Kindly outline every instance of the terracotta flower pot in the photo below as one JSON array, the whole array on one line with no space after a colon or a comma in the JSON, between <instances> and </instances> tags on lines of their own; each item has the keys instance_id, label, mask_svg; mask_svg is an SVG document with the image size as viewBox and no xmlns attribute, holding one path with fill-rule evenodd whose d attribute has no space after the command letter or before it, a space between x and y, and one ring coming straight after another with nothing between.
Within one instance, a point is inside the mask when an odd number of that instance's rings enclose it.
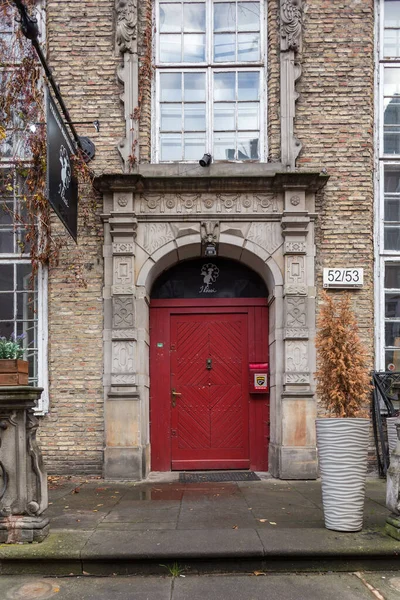
<instances>
[{"instance_id":1,"label":"terracotta flower pot","mask_svg":"<svg viewBox=\"0 0 400 600\"><path fill-rule=\"evenodd\" d=\"M24 360L16 359L0 359L0 385L4 386L19 385L28 385L28 362Z\"/></svg>"},{"instance_id":2,"label":"terracotta flower pot","mask_svg":"<svg viewBox=\"0 0 400 600\"><path fill-rule=\"evenodd\" d=\"M369 418L323 418L316 420L317 442L319 463L322 483L322 494L325 523L325 528L340 531L357 531L362 530L369 437Z\"/></svg>"}]
</instances>

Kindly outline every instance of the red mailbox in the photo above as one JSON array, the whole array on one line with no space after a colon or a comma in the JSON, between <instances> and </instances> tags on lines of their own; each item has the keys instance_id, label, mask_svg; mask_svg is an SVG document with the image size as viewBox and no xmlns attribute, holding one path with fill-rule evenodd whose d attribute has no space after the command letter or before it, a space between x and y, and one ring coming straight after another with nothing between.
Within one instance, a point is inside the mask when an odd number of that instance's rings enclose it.
<instances>
[{"instance_id":1,"label":"red mailbox","mask_svg":"<svg viewBox=\"0 0 400 600\"><path fill-rule=\"evenodd\" d=\"M258 393L266 393L269 391L268 378L268 363L249 363L249 391L251 394Z\"/></svg>"}]
</instances>

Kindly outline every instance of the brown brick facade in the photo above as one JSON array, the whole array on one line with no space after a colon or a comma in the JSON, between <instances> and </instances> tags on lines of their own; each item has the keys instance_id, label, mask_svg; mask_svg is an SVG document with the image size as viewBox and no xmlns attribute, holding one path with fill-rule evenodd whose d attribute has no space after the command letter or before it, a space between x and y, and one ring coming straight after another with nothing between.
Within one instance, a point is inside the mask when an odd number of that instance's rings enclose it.
<instances>
[{"instance_id":1,"label":"brown brick facade","mask_svg":"<svg viewBox=\"0 0 400 600\"><path fill-rule=\"evenodd\" d=\"M298 56L303 71L296 89L299 93L294 132L303 145L296 168L304 172L327 170L330 179L326 187L317 195L316 249L316 267L318 290L322 285L322 267L364 266L364 288L354 294L356 311L362 333L372 362L373 348L373 226L374 4L372 0L341 2L312 0L305 5L302 49ZM81 227L78 247L79 259L87 287L80 287L76 280L68 276L68 251L60 257L59 267L51 270L49 278L49 331L50 413L42 420L40 435L46 462L51 473L100 473L103 465L104 430L103 383L103 274L102 239L94 228L88 232ZM96 143L96 159L90 164L97 175L122 173L123 168L117 145L126 132L120 96L122 89L117 79L117 68L122 62L115 49L115 21L114 0L90 2L49 0L47 5L49 61L74 121L100 120L101 128L97 135L91 127L77 126L79 134L88 136ZM139 110L135 117L140 119L139 144L140 163L151 162L151 128L150 33L154 31L151 0L138 1ZM279 1L269 0L268 5L268 145L270 162L279 162L281 141L280 124L280 108Z\"/></svg>"}]
</instances>

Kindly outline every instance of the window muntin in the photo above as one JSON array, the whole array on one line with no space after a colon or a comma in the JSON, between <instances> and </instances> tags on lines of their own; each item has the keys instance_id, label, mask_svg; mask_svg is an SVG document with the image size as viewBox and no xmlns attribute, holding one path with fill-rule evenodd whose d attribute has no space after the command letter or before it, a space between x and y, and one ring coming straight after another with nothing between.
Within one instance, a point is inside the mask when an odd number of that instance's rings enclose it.
<instances>
[{"instance_id":1,"label":"window muntin","mask_svg":"<svg viewBox=\"0 0 400 600\"><path fill-rule=\"evenodd\" d=\"M183 161L197 162L204 152L210 152L214 160L259 161L264 156L262 124L265 120L261 89L264 84L262 46L262 3L252 0L228 1L224 0L188 1L168 1L160 0L157 7L158 33L157 51L158 63L156 83L157 95L157 129L156 161L166 162ZM186 36L204 36L204 52L202 38L191 44L191 55L187 51ZM226 50L230 43L234 50Z\"/></svg>"}]
</instances>

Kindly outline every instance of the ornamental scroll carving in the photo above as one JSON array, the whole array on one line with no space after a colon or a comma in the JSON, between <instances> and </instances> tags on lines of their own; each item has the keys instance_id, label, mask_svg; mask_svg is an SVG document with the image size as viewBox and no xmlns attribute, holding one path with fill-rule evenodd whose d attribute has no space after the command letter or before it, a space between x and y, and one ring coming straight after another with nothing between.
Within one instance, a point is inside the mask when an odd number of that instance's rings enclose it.
<instances>
[{"instance_id":1,"label":"ornamental scroll carving","mask_svg":"<svg viewBox=\"0 0 400 600\"><path fill-rule=\"evenodd\" d=\"M278 212L278 203L275 195L271 194L219 194L215 195L199 194L179 194L175 195L141 195L140 200L140 213L173 214L208 214L212 213L221 214L246 214Z\"/></svg>"},{"instance_id":2,"label":"ornamental scroll carving","mask_svg":"<svg viewBox=\"0 0 400 600\"><path fill-rule=\"evenodd\" d=\"M116 44L119 51L122 54L126 52L132 53L136 52L137 22L137 0L116 0L115 6L116 10Z\"/></svg>"},{"instance_id":3,"label":"ornamental scroll carving","mask_svg":"<svg viewBox=\"0 0 400 600\"><path fill-rule=\"evenodd\" d=\"M297 52L299 49L301 44L302 22L302 0L281 0L281 51L292 51Z\"/></svg>"}]
</instances>

